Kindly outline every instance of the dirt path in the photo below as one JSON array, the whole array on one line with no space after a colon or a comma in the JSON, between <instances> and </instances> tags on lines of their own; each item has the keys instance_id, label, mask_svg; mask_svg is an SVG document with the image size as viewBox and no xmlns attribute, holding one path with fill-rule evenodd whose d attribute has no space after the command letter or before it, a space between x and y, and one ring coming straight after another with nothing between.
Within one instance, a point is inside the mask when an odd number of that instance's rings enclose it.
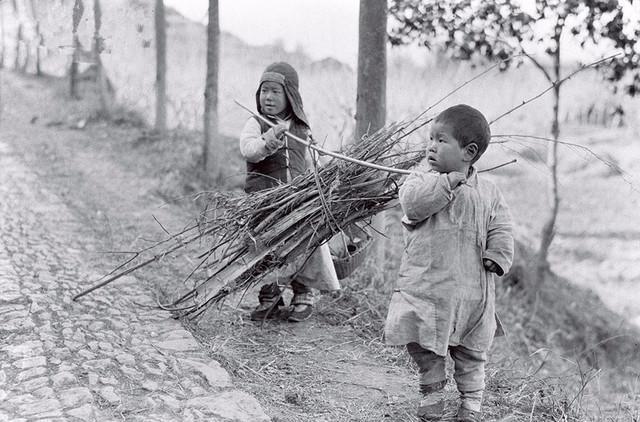
<instances>
[{"instance_id":1,"label":"dirt path","mask_svg":"<svg viewBox=\"0 0 640 422\"><path fill-rule=\"evenodd\" d=\"M51 132L31 124L35 112L45 112L20 94L27 89L22 80L11 78L12 86L3 85L4 102L12 107L4 110L0 142L0 372L0 421L111 421L115 420L152 421L206 420L248 422L270 420L255 398L233 386L229 375L178 321L155 306L154 290L142 278L124 277L116 288L108 288L79 302L71 302L72 295L115 264L113 258L101 252L124 239L116 235L125 220L111 220L111 212L125 214L126 203L119 200L115 186L108 187L115 177L105 177L100 184L95 176L118 170L100 156L73 149L62 150ZM87 140L69 131L66 141L73 145ZM77 168L74 163L88 159L87 164ZM40 99L43 90L31 88ZM136 219L133 213L128 217L131 223Z\"/></svg>"},{"instance_id":2,"label":"dirt path","mask_svg":"<svg viewBox=\"0 0 640 422\"><path fill-rule=\"evenodd\" d=\"M417 397L415 376L404 363L405 356L401 351L384 348L380 341L366 342L346 323L327 321L334 298L321 300L317 319L301 324L270 322L262 326L246 320L246 309L252 307L255 299L249 298L237 309L228 306L219 313L212 312L196 326L192 326L193 332L213 357L231 373L238 387L255 395L268 415L275 421L412 421ZM115 128L98 124L88 125L81 130L69 127L78 124L82 125L81 105L54 98L59 82L20 78L11 74L3 74L3 94L2 139L9 143L21 160L39 176L35 182L59 196L95 237L102 240L97 248L103 251L131 249L132 245L140 245L140 236L152 238L163 233L151 215L159 219L168 230L177 230L194 217L182 207L167 204L155 193L158 183L145 172L144 152L132 149L132 140L141 133L137 130ZM140 277L154 281L169 294L171 281L179 279L176 271L190 262L174 262L145 272ZM99 274L115 262L115 257L103 254L97 249L86 256L86 264ZM121 286L117 282L92 295L98 297L103 293L116 294ZM76 112L81 120L73 119Z\"/></svg>"}]
</instances>

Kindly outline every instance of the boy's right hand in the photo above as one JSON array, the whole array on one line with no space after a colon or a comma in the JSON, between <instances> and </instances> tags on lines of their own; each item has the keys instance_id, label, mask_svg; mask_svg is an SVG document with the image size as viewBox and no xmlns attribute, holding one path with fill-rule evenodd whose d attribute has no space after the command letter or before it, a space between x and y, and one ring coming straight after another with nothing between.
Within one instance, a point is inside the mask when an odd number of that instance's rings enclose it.
<instances>
[{"instance_id":1,"label":"boy's right hand","mask_svg":"<svg viewBox=\"0 0 640 422\"><path fill-rule=\"evenodd\" d=\"M275 126L269 129L263 136L265 143L266 149L270 152L274 152L283 146L285 141L284 134L287 129L287 125L284 123L280 123Z\"/></svg>"},{"instance_id":2,"label":"boy's right hand","mask_svg":"<svg viewBox=\"0 0 640 422\"><path fill-rule=\"evenodd\" d=\"M458 185L466 180L466 176L462 173L457 171L454 171L447 174L448 182L449 180L450 188L452 189L456 188Z\"/></svg>"}]
</instances>

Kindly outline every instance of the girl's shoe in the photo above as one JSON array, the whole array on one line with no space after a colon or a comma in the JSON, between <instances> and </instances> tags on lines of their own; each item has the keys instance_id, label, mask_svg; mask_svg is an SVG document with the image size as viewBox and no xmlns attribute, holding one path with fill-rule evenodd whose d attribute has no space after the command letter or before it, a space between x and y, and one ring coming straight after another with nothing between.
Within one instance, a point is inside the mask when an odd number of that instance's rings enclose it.
<instances>
[{"instance_id":1,"label":"girl's shoe","mask_svg":"<svg viewBox=\"0 0 640 422\"><path fill-rule=\"evenodd\" d=\"M292 322L301 322L306 320L310 318L313 313L313 294L310 292L303 293L294 293L291 304L291 311L287 319Z\"/></svg>"},{"instance_id":2,"label":"girl's shoe","mask_svg":"<svg viewBox=\"0 0 640 422\"><path fill-rule=\"evenodd\" d=\"M252 320L257 321L276 318L279 316L279 311L277 307L284 306L284 302L282 299L282 292L276 282L263 286L260 290L258 298L260 304L251 312L250 316Z\"/></svg>"}]
</instances>

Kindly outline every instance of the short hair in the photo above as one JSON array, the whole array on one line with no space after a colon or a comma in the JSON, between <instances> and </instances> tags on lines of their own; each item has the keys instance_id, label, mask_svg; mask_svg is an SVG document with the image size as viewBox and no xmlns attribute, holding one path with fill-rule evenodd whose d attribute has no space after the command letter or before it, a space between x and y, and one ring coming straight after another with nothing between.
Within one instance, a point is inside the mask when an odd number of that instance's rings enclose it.
<instances>
[{"instance_id":1,"label":"short hair","mask_svg":"<svg viewBox=\"0 0 640 422\"><path fill-rule=\"evenodd\" d=\"M435 118L435 122L447 124L451 126L453 136L455 137L461 148L475 142L478 147L478 152L472 161L472 164L476 162L486 150L489 144L491 138L491 134L489 124L483 114L473 107L464 104L461 104L450 107L443 111Z\"/></svg>"}]
</instances>

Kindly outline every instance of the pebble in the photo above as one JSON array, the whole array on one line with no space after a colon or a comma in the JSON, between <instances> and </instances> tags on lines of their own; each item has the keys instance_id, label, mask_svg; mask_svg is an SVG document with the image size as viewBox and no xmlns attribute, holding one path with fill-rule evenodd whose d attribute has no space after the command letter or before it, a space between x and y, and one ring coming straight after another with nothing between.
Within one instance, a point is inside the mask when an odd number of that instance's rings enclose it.
<instances>
[{"instance_id":1,"label":"pebble","mask_svg":"<svg viewBox=\"0 0 640 422\"><path fill-rule=\"evenodd\" d=\"M114 387L110 386L106 386L108 387L104 387L99 390L99 394L102 398L108 402L113 405L119 403L121 400L120 396L115 392Z\"/></svg>"},{"instance_id":2,"label":"pebble","mask_svg":"<svg viewBox=\"0 0 640 422\"><path fill-rule=\"evenodd\" d=\"M60 399L65 407L75 407L82 404L92 402L94 398L88 388L82 387L77 387L66 390L62 391L60 394Z\"/></svg>"},{"instance_id":3,"label":"pebble","mask_svg":"<svg viewBox=\"0 0 640 422\"><path fill-rule=\"evenodd\" d=\"M75 384L76 382L76 378L73 374L69 372L64 371L54 375L52 378L53 383L55 387L58 387L71 384Z\"/></svg>"},{"instance_id":4,"label":"pebble","mask_svg":"<svg viewBox=\"0 0 640 422\"><path fill-rule=\"evenodd\" d=\"M42 356L36 356L38 357L33 357L21 359L13 362L13 365L20 369L25 369L40 366L46 366L46 357Z\"/></svg>"}]
</instances>

